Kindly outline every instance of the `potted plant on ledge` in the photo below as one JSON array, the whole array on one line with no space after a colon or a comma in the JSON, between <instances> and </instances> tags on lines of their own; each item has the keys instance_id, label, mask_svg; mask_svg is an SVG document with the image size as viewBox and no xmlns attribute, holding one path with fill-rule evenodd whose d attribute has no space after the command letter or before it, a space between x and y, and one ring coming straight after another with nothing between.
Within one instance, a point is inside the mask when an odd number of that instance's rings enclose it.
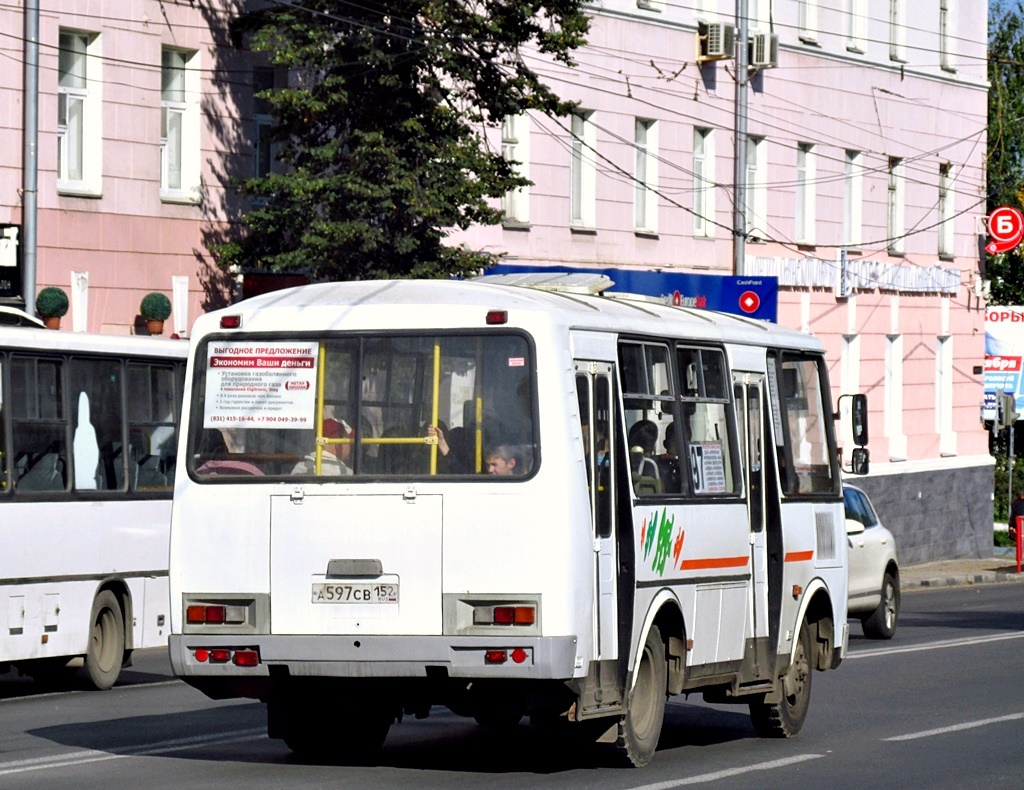
<instances>
[{"instance_id":1,"label":"potted plant on ledge","mask_svg":"<svg viewBox=\"0 0 1024 790\"><path fill-rule=\"evenodd\" d=\"M163 331L163 323L170 316L172 308L169 298L164 294L157 292L153 292L146 295L142 300L140 307L140 314L146 320L148 332L152 335L160 335Z\"/></svg>"},{"instance_id":2,"label":"potted plant on ledge","mask_svg":"<svg viewBox=\"0 0 1024 790\"><path fill-rule=\"evenodd\" d=\"M67 295L61 288L50 286L42 289L37 296L35 307L37 315L42 319L48 329L59 329L61 319L67 312L69 308L69 301Z\"/></svg>"}]
</instances>

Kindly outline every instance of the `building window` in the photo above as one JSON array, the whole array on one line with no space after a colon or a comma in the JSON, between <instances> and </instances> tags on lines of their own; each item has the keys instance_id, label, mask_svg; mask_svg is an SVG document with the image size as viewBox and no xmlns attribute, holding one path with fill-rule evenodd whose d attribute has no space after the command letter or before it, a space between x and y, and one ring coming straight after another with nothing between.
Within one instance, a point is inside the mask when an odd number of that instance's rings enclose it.
<instances>
[{"instance_id":1,"label":"building window","mask_svg":"<svg viewBox=\"0 0 1024 790\"><path fill-rule=\"evenodd\" d=\"M936 414L936 432L940 436L940 455L953 455L956 451L956 435L953 431L953 337L940 335L937 339L936 354L936 388L935 392Z\"/></svg>"},{"instance_id":2,"label":"building window","mask_svg":"<svg viewBox=\"0 0 1024 790\"><path fill-rule=\"evenodd\" d=\"M164 48L162 52L161 123L161 196L165 199L192 202L198 197L200 156L199 152L198 73L195 64L195 53Z\"/></svg>"},{"instance_id":3,"label":"building window","mask_svg":"<svg viewBox=\"0 0 1024 790\"><path fill-rule=\"evenodd\" d=\"M714 141L711 129L694 128L693 160L692 167L694 180L693 230L694 236L710 238L715 236L715 162Z\"/></svg>"},{"instance_id":4,"label":"building window","mask_svg":"<svg viewBox=\"0 0 1024 790\"><path fill-rule=\"evenodd\" d=\"M890 61L906 62L906 29L905 6L904 0L889 0L889 23Z\"/></svg>"},{"instance_id":5,"label":"building window","mask_svg":"<svg viewBox=\"0 0 1024 790\"><path fill-rule=\"evenodd\" d=\"M634 199L635 230L656 233L658 229L658 129L655 121L637 118L635 122L635 150Z\"/></svg>"},{"instance_id":6,"label":"building window","mask_svg":"<svg viewBox=\"0 0 1024 790\"><path fill-rule=\"evenodd\" d=\"M889 460L906 460L907 441L903 431L903 339L901 335L888 335L886 339L885 354L884 389L884 431L889 443Z\"/></svg>"},{"instance_id":7,"label":"building window","mask_svg":"<svg viewBox=\"0 0 1024 790\"><path fill-rule=\"evenodd\" d=\"M524 114L506 116L503 120L501 128L502 142L502 155L505 160L512 163L516 174L529 179L529 169L530 153L529 149L530 135L529 116ZM506 192L503 199L503 214L505 222L525 224L529 222L529 186L524 186Z\"/></svg>"},{"instance_id":8,"label":"building window","mask_svg":"<svg viewBox=\"0 0 1024 790\"><path fill-rule=\"evenodd\" d=\"M100 60L96 51L98 38L89 33L61 30L59 34L57 143L58 190L62 192L99 194L101 186L102 139L100 103Z\"/></svg>"},{"instance_id":9,"label":"building window","mask_svg":"<svg viewBox=\"0 0 1024 790\"><path fill-rule=\"evenodd\" d=\"M862 214L863 172L861 164L861 152L853 150L846 150L844 161L844 218L843 241L844 245L850 247L858 247L862 241Z\"/></svg>"},{"instance_id":10,"label":"building window","mask_svg":"<svg viewBox=\"0 0 1024 790\"><path fill-rule=\"evenodd\" d=\"M940 65L943 70L950 71L955 71L954 54L954 41L952 33L954 29L954 21L952 17L954 0L940 0L939 31L939 41Z\"/></svg>"},{"instance_id":11,"label":"building window","mask_svg":"<svg viewBox=\"0 0 1024 790\"><path fill-rule=\"evenodd\" d=\"M867 6L868 0L846 0L845 7L845 26L846 48L851 51L861 53L865 52L867 47L867 29L868 25Z\"/></svg>"},{"instance_id":12,"label":"building window","mask_svg":"<svg viewBox=\"0 0 1024 790\"><path fill-rule=\"evenodd\" d=\"M572 226L582 228L594 228L596 223L596 166L595 162L596 132L593 112L585 111L579 114L574 114L571 119L570 205L570 222Z\"/></svg>"},{"instance_id":13,"label":"building window","mask_svg":"<svg viewBox=\"0 0 1024 790\"><path fill-rule=\"evenodd\" d=\"M752 241L759 241L767 238L767 178L766 143L764 138L751 136L747 138L746 152L745 221L747 237Z\"/></svg>"},{"instance_id":14,"label":"building window","mask_svg":"<svg viewBox=\"0 0 1024 790\"><path fill-rule=\"evenodd\" d=\"M888 165L888 192L887 196L888 214L887 232L888 236L888 251L893 254L902 254L904 250L904 166L902 158L890 157Z\"/></svg>"},{"instance_id":15,"label":"building window","mask_svg":"<svg viewBox=\"0 0 1024 790\"><path fill-rule=\"evenodd\" d=\"M816 166L813 145L806 143L799 143L797 147L796 222L796 242L805 245L811 245L815 244L816 192L815 180Z\"/></svg>"},{"instance_id":16,"label":"building window","mask_svg":"<svg viewBox=\"0 0 1024 790\"><path fill-rule=\"evenodd\" d=\"M260 93L276 88L275 69L268 67L257 67L253 71L254 174L259 179L278 171L277 163L278 144L272 141L272 131L275 125L272 105L267 98L259 96Z\"/></svg>"},{"instance_id":17,"label":"building window","mask_svg":"<svg viewBox=\"0 0 1024 790\"><path fill-rule=\"evenodd\" d=\"M800 0L799 7L799 37L801 41L813 43L817 41L818 25L818 0Z\"/></svg>"},{"instance_id":18,"label":"building window","mask_svg":"<svg viewBox=\"0 0 1024 790\"><path fill-rule=\"evenodd\" d=\"M757 32L768 33L771 29L771 10L772 0L748 0L748 23L751 32Z\"/></svg>"},{"instance_id":19,"label":"building window","mask_svg":"<svg viewBox=\"0 0 1024 790\"><path fill-rule=\"evenodd\" d=\"M939 166L938 209L938 255L946 257L952 257L954 253L954 236L953 232L954 202L952 167L948 162Z\"/></svg>"}]
</instances>

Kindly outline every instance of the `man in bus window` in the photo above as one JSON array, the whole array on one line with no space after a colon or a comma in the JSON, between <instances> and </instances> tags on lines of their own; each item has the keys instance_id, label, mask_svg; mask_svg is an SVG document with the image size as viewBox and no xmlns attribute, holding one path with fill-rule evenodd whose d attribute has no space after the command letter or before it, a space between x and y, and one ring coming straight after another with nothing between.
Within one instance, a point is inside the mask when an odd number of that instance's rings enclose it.
<instances>
[{"instance_id":1,"label":"man in bus window","mask_svg":"<svg viewBox=\"0 0 1024 790\"><path fill-rule=\"evenodd\" d=\"M320 475L325 476L335 476L352 475L352 470L346 463L351 453L351 445L347 443L323 444ZM346 422L328 418L323 422L323 437L329 439L351 438L353 432ZM292 475L312 475L316 473L316 454L315 450L306 455L292 470Z\"/></svg>"},{"instance_id":2,"label":"man in bus window","mask_svg":"<svg viewBox=\"0 0 1024 790\"><path fill-rule=\"evenodd\" d=\"M514 449L509 445L499 445L494 448L485 454L485 463L488 474L497 475L511 475L519 473L517 455Z\"/></svg>"}]
</instances>

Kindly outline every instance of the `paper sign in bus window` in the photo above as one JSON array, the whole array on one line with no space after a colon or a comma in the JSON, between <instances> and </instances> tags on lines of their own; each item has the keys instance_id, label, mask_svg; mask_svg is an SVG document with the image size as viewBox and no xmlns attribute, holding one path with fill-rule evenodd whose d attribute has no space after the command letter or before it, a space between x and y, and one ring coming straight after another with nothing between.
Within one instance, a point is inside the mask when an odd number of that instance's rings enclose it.
<instances>
[{"instance_id":1,"label":"paper sign in bus window","mask_svg":"<svg viewBox=\"0 0 1024 790\"><path fill-rule=\"evenodd\" d=\"M308 429L313 426L317 375L318 343L286 343L216 342L208 344L204 428L239 426L267 428Z\"/></svg>"},{"instance_id":2,"label":"paper sign in bus window","mask_svg":"<svg viewBox=\"0 0 1024 790\"><path fill-rule=\"evenodd\" d=\"M727 490L722 448L721 443L691 443L689 447L690 467L695 493L722 493Z\"/></svg>"}]
</instances>

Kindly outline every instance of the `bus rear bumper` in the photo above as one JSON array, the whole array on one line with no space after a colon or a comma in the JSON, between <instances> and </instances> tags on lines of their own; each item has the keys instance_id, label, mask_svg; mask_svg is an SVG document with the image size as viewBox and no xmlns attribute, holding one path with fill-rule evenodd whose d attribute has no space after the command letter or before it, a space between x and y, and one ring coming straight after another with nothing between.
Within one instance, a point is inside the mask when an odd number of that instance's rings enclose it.
<instances>
[{"instance_id":1,"label":"bus rear bumper","mask_svg":"<svg viewBox=\"0 0 1024 790\"><path fill-rule=\"evenodd\" d=\"M567 680L584 671L582 658L577 655L577 639L573 636L539 637L359 636L255 635L172 635L169 640L170 661L175 675L184 678L259 678L273 675L351 678L420 678L442 676L462 678Z\"/></svg>"}]
</instances>

